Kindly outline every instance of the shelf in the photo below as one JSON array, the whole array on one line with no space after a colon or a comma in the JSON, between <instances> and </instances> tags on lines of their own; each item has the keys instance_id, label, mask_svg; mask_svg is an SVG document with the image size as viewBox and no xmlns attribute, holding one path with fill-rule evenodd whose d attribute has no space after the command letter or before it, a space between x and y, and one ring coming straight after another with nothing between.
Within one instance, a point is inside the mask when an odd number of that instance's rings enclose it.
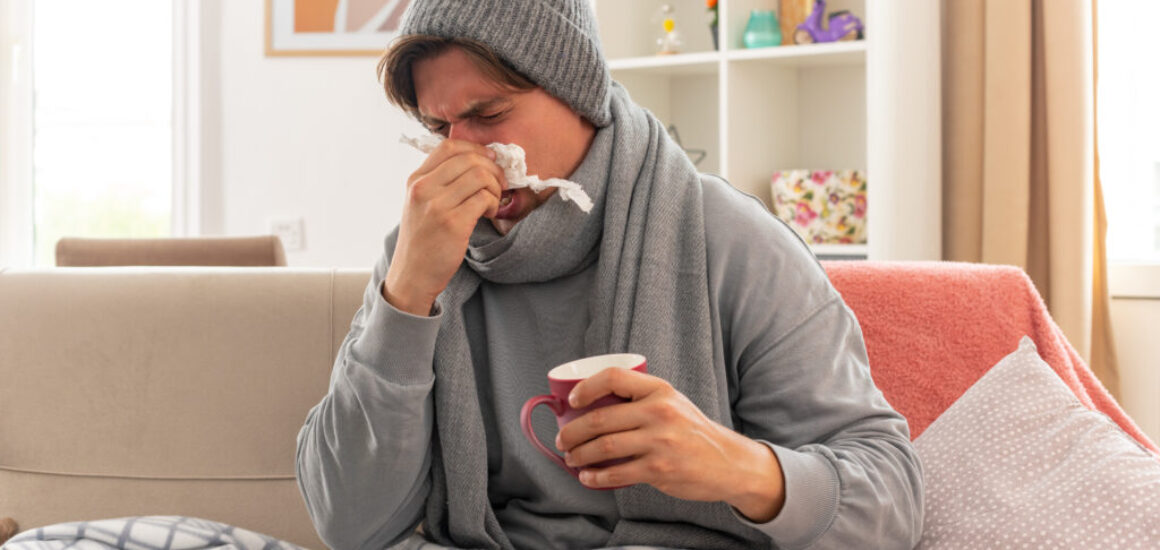
<instances>
[{"instance_id":1,"label":"shelf","mask_svg":"<svg viewBox=\"0 0 1160 550\"><path fill-rule=\"evenodd\" d=\"M865 62L866 41L861 40L820 44L766 47L768 48L731 50L724 53L715 51L612 59L608 62L612 71L652 72L673 75L713 74L717 72L719 62L723 59L730 61L763 61L783 66L806 67L857 65Z\"/></svg>"},{"instance_id":2,"label":"shelf","mask_svg":"<svg viewBox=\"0 0 1160 550\"><path fill-rule=\"evenodd\" d=\"M810 247L817 256L829 259L939 259L939 193L937 183L941 168L938 33L942 2L898 2L894 0L826 0L830 11L849 10L868 24L864 40L745 49L741 44L751 11L776 7L774 0L718 0L718 50L705 20L705 0L593 0L612 77L629 91L633 100L654 114L663 124L677 126L683 147L707 152L697 169L718 174L735 187L771 204L770 177L779 168L857 168L869 176L868 199L875 213L867 220L867 232L875 236L873 246L830 244ZM673 7L684 43L680 54L654 56L663 4Z\"/></svg>"},{"instance_id":3,"label":"shelf","mask_svg":"<svg viewBox=\"0 0 1160 550\"><path fill-rule=\"evenodd\" d=\"M721 56L717 51L707 52L688 53L669 55L660 55L615 59L609 61L610 70L615 71L653 72L671 75L704 75L713 74L717 72Z\"/></svg>"},{"instance_id":4,"label":"shelf","mask_svg":"<svg viewBox=\"0 0 1160 550\"><path fill-rule=\"evenodd\" d=\"M853 257L864 258L868 257L868 245L864 244L810 244L810 249L814 252L815 256L822 257L836 257L849 258Z\"/></svg>"},{"instance_id":5,"label":"shelf","mask_svg":"<svg viewBox=\"0 0 1160 550\"><path fill-rule=\"evenodd\" d=\"M862 40L820 44L780 46L752 49L730 50L725 55L726 59L733 61L747 61L764 60L780 65L797 67L855 65L865 63L866 51L866 42Z\"/></svg>"}]
</instances>

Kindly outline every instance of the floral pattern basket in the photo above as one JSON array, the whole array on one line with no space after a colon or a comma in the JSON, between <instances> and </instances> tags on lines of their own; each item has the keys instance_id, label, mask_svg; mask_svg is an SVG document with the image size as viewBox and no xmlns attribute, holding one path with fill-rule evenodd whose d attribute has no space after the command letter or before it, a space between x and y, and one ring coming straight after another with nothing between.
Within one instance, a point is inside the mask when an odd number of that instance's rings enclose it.
<instances>
[{"instance_id":1,"label":"floral pattern basket","mask_svg":"<svg viewBox=\"0 0 1160 550\"><path fill-rule=\"evenodd\" d=\"M866 242L866 178L860 170L808 170L800 169L774 172L771 184L774 214L786 222L808 243L821 244L861 244Z\"/></svg>"}]
</instances>

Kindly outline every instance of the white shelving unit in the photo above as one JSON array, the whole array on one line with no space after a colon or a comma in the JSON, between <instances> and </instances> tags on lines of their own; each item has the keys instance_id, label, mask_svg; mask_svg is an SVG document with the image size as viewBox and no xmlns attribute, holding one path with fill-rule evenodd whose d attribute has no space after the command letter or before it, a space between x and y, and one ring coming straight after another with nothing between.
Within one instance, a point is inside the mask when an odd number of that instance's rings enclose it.
<instances>
[{"instance_id":1,"label":"white shelving unit","mask_svg":"<svg viewBox=\"0 0 1160 550\"><path fill-rule=\"evenodd\" d=\"M866 22L865 40L745 50L741 37L752 9L777 9L777 0L719 0L720 50L714 50L704 0L593 0L613 78L627 88L633 98L665 123L676 125L685 148L706 150L698 169L723 176L735 186L771 204L770 179L774 171L799 168L864 170L868 183L868 244L815 246L818 256L886 260L938 260L941 254L941 133L938 2L899 2L895 0L829 0L828 10L848 9ZM681 54L655 55L655 40L660 36L660 6L667 3L675 8L676 25L685 43Z\"/></svg>"},{"instance_id":2,"label":"white shelving unit","mask_svg":"<svg viewBox=\"0 0 1160 550\"><path fill-rule=\"evenodd\" d=\"M816 256L824 258L843 259L865 259L868 254L868 247L864 244L815 244L811 246Z\"/></svg>"}]
</instances>

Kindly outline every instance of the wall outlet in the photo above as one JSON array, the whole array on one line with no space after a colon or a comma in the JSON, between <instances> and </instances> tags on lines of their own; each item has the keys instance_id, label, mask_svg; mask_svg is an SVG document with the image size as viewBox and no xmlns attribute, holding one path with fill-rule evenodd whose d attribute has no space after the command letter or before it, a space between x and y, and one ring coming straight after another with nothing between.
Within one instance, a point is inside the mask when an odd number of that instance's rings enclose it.
<instances>
[{"instance_id":1,"label":"wall outlet","mask_svg":"<svg viewBox=\"0 0 1160 550\"><path fill-rule=\"evenodd\" d=\"M304 233L304 220L299 216L298 218L286 218L272 219L268 221L269 232L274 235L280 238L286 252L303 250L305 248Z\"/></svg>"}]
</instances>

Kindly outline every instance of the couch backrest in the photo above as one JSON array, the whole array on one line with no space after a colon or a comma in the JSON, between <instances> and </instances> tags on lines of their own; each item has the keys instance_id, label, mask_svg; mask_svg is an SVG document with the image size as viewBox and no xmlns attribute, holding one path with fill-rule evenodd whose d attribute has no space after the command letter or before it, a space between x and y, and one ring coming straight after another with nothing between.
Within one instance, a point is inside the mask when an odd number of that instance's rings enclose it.
<instances>
[{"instance_id":1,"label":"couch backrest","mask_svg":"<svg viewBox=\"0 0 1160 550\"><path fill-rule=\"evenodd\" d=\"M321 548L294 480L295 437L309 409L325 394L334 355L360 302L370 272L273 268L71 268L0 273L0 517L11 516L25 529L58 522L140 515L188 515L234 524L310 547Z\"/></svg>"}]
</instances>

